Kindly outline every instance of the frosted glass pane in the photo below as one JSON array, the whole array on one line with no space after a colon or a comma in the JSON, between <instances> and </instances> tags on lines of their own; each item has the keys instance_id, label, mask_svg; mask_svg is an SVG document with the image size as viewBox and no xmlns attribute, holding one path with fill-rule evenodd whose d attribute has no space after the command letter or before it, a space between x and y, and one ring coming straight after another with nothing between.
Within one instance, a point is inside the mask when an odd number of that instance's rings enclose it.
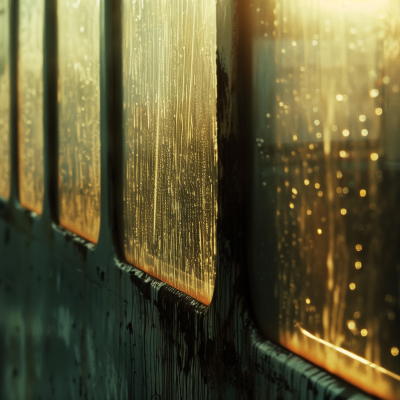
<instances>
[{"instance_id":1,"label":"frosted glass pane","mask_svg":"<svg viewBox=\"0 0 400 400\"><path fill-rule=\"evenodd\" d=\"M252 32L253 102L252 113L254 161L255 170L253 223L254 235L252 283L255 287L256 313L265 333L282 344L370 392L385 398L396 399L400 391L400 212L400 112L400 55L399 51L400 5L397 0L288 0L264 1L258 0L252 12Z\"/></svg>"},{"instance_id":2,"label":"frosted glass pane","mask_svg":"<svg viewBox=\"0 0 400 400\"><path fill-rule=\"evenodd\" d=\"M10 138L9 133L10 111L10 103L9 50L9 4L8 0L0 0L0 197L7 199L10 194Z\"/></svg>"},{"instance_id":3,"label":"frosted glass pane","mask_svg":"<svg viewBox=\"0 0 400 400\"><path fill-rule=\"evenodd\" d=\"M138 267L198 299L206 304L210 303L213 294L215 269L216 165L216 9L215 0L147 0L135 2L123 0L123 13L124 143L124 249L127 260Z\"/></svg>"},{"instance_id":4,"label":"frosted glass pane","mask_svg":"<svg viewBox=\"0 0 400 400\"><path fill-rule=\"evenodd\" d=\"M99 78L99 55L100 43L99 20L99 0L80 0L74 1L58 0L58 17L59 91L58 95L59 107L59 218L62 225L93 242L97 242L100 223L100 143L99 120L100 99Z\"/></svg>"},{"instance_id":5,"label":"frosted glass pane","mask_svg":"<svg viewBox=\"0 0 400 400\"><path fill-rule=\"evenodd\" d=\"M21 0L19 4L19 58L18 62L19 118L19 191L20 201L22 205L38 213L42 213L44 188L43 165L43 36L44 0Z\"/></svg>"}]
</instances>

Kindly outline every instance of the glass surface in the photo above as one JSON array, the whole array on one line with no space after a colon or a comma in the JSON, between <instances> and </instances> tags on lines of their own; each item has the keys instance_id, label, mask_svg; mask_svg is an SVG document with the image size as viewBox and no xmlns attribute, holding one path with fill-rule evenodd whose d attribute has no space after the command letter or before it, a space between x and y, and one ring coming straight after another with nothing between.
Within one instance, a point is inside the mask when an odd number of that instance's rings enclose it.
<instances>
[{"instance_id":1,"label":"glass surface","mask_svg":"<svg viewBox=\"0 0 400 400\"><path fill-rule=\"evenodd\" d=\"M22 0L19 4L19 26L18 85L19 117L19 193L20 201L23 206L41 214L43 206L44 183L43 168L43 40L44 0Z\"/></svg>"},{"instance_id":2,"label":"glass surface","mask_svg":"<svg viewBox=\"0 0 400 400\"><path fill-rule=\"evenodd\" d=\"M10 115L10 91L9 48L9 0L0 0L0 198L8 199L10 192L10 135L9 131Z\"/></svg>"},{"instance_id":3,"label":"glass surface","mask_svg":"<svg viewBox=\"0 0 400 400\"><path fill-rule=\"evenodd\" d=\"M97 242L100 223L100 130L99 126L100 118L99 57L100 46L99 13L99 0L58 0L58 22L59 86L58 90L59 114L59 216L62 225L93 242Z\"/></svg>"},{"instance_id":4,"label":"glass surface","mask_svg":"<svg viewBox=\"0 0 400 400\"><path fill-rule=\"evenodd\" d=\"M253 193L251 284L255 310L260 327L270 338L370 392L393 400L400 392L400 211L400 112L400 40L400 3L396 0L286 0L266 1L256 0L251 12L252 87Z\"/></svg>"},{"instance_id":5,"label":"glass surface","mask_svg":"<svg viewBox=\"0 0 400 400\"><path fill-rule=\"evenodd\" d=\"M215 238L216 196L216 8L214 0L189 1L185 0L147 0L135 2L123 0L123 29L124 129L124 208L123 212L124 250L127 260L136 266L207 304L211 301L214 288L216 242Z\"/></svg>"}]
</instances>

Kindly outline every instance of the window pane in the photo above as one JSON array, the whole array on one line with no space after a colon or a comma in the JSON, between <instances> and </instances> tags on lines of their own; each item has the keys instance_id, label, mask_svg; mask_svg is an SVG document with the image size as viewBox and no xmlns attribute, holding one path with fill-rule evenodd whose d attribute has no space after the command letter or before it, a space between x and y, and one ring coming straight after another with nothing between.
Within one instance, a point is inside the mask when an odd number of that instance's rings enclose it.
<instances>
[{"instance_id":1,"label":"window pane","mask_svg":"<svg viewBox=\"0 0 400 400\"><path fill-rule=\"evenodd\" d=\"M127 260L138 267L198 299L206 304L210 303L214 288L215 260L216 176L216 19L215 0L188 1L184 0L146 0L139 2L123 1L123 12L124 142L124 249Z\"/></svg>"},{"instance_id":2,"label":"window pane","mask_svg":"<svg viewBox=\"0 0 400 400\"><path fill-rule=\"evenodd\" d=\"M252 42L253 100L252 113L254 158L253 249L252 283L255 309L259 323L266 334L291 349L373 393L386 398L395 398L400 392L400 260L399 256L400 228L400 142L398 135L400 128L400 55L399 51L400 7L397 0L312 1L294 0L259 1L255 5L252 17Z\"/></svg>"},{"instance_id":3,"label":"window pane","mask_svg":"<svg viewBox=\"0 0 400 400\"><path fill-rule=\"evenodd\" d=\"M43 167L43 34L44 0L22 0L19 4L19 49L18 72L19 106L19 189L20 201L22 205L38 213L42 213L44 188Z\"/></svg>"},{"instance_id":4,"label":"window pane","mask_svg":"<svg viewBox=\"0 0 400 400\"><path fill-rule=\"evenodd\" d=\"M58 0L58 12L59 96L59 211L60 223L64 226L93 242L97 242L100 222L100 144L99 121L100 98L99 79L99 54L100 44L99 21L99 0L84 0L78 1Z\"/></svg>"},{"instance_id":5,"label":"window pane","mask_svg":"<svg viewBox=\"0 0 400 400\"><path fill-rule=\"evenodd\" d=\"M7 199L10 194L10 144L9 129L10 107L10 99L9 56L9 0L0 0L0 197Z\"/></svg>"}]
</instances>

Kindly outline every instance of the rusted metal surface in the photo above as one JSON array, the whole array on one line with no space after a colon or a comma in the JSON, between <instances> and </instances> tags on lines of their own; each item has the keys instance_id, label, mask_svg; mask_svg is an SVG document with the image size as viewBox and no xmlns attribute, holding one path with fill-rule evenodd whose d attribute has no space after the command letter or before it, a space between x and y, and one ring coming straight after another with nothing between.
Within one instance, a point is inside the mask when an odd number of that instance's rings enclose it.
<instances>
[{"instance_id":1,"label":"rusted metal surface","mask_svg":"<svg viewBox=\"0 0 400 400\"><path fill-rule=\"evenodd\" d=\"M238 130L238 104L236 60L236 2L229 0L219 0L217 4L218 136L219 159L218 208L218 257L216 287L212 304L206 307L188 296L127 264L120 258L115 233L116 218L113 211L118 204L113 195L118 189L112 178L117 170L118 154L109 140L102 143L102 220L99 244L95 246L50 223L51 204L55 204L52 194L51 171L47 171L45 210L41 219L19 208L15 191L9 202L0 204L0 398L12 400L23 399L248 399L371 399L354 388L260 336L252 319L246 273L244 237L245 219L242 148L247 133ZM103 139L110 134L107 118L103 123ZM47 158L52 153L47 149Z\"/></svg>"}]
</instances>

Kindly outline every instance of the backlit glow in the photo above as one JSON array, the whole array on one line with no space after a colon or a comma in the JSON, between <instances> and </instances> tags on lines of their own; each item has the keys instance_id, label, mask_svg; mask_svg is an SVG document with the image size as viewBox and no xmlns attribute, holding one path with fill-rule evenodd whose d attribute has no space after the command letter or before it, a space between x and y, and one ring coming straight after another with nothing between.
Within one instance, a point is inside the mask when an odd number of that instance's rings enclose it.
<instances>
[{"instance_id":1,"label":"backlit glow","mask_svg":"<svg viewBox=\"0 0 400 400\"><path fill-rule=\"evenodd\" d=\"M0 0L0 6L1 10L0 17L0 196L4 199L8 199L10 192L10 134L9 130L10 126L10 82L9 37L9 0Z\"/></svg>"},{"instance_id":2,"label":"backlit glow","mask_svg":"<svg viewBox=\"0 0 400 400\"><path fill-rule=\"evenodd\" d=\"M18 79L19 133L18 137L19 155L19 191L20 201L23 206L41 214L43 206L44 186L43 143L43 38L44 16L44 0L21 0L19 6L19 26Z\"/></svg>"},{"instance_id":3,"label":"backlit glow","mask_svg":"<svg viewBox=\"0 0 400 400\"><path fill-rule=\"evenodd\" d=\"M399 203L400 161L398 104L400 95L398 30L400 26L400 6L398 0L253 0L252 5L260 12L252 14L251 37L252 136L263 142L262 152L253 153L255 187L252 196L254 230L252 239L253 281L259 300L267 290L272 293L276 315L264 304L257 314L272 316L260 322L269 337L381 398L395 400L400 392L400 366L391 352L392 348L400 348L399 264L400 221L398 207ZM268 266L277 277L272 286L267 282L271 272L260 273ZM296 322L305 331L294 329ZM266 238L276 238L271 246ZM261 182L269 182L265 189ZM270 321L280 321L274 326Z\"/></svg>"},{"instance_id":4,"label":"backlit glow","mask_svg":"<svg viewBox=\"0 0 400 400\"><path fill-rule=\"evenodd\" d=\"M59 113L58 165L59 171L59 217L61 225L95 243L98 238L100 226L100 5L98 0L82 0L74 2L67 0L58 0L58 63L59 77L58 81Z\"/></svg>"},{"instance_id":5,"label":"backlit glow","mask_svg":"<svg viewBox=\"0 0 400 400\"><path fill-rule=\"evenodd\" d=\"M214 0L189 1L185 0L146 0L140 1L123 0L123 54L124 144L123 163L124 167L123 186L124 199L122 232L124 253L127 261L206 304L210 303L214 291L216 244L216 174L217 170L216 79L216 5ZM281 102L280 108L286 112L285 104ZM263 119L267 120L269 114L264 112ZM261 186L268 188L266 179ZM257 141L259 149L263 142ZM291 134L291 143L296 138ZM294 197L295 191L290 191Z\"/></svg>"}]
</instances>

